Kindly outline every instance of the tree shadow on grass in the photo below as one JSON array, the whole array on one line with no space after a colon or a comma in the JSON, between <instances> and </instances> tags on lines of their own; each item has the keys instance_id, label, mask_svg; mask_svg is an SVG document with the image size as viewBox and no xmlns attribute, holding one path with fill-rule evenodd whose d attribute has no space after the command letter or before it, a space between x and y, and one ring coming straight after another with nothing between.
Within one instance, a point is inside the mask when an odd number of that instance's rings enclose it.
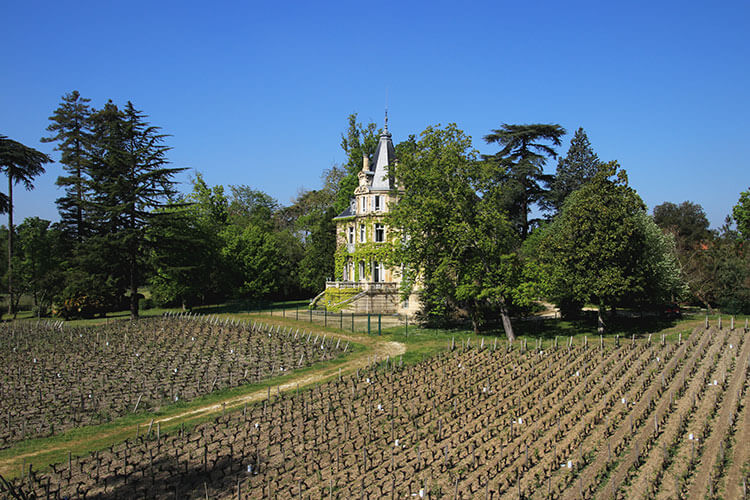
<instances>
[{"instance_id":1,"label":"tree shadow on grass","mask_svg":"<svg viewBox=\"0 0 750 500\"><path fill-rule=\"evenodd\" d=\"M517 320L513 322L514 331L517 336L527 336L535 338L551 339L557 336L598 335L596 312L575 320L566 320L551 318L530 318ZM656 315L639 315L617 315L605 319L605 337L612 337L618 335L622 337L632 337L641 338L649 334L676 326L680 320L676 318L667 318Z\"/></svg>"},{"instance_id":2,"label":"tree shadow on grass","mask_svg":"<svg viewBox=\"0 0 750 500\"><path fill-rule=\"evenodd\" d=\"M249 313L269 313L276 314L277 311L287 310L304 309L306 310L309 304L309 300L304 299L300 300L277 302L250 300L234 300L222 304L196 307L192 310L199 314L226 314Z\"/></svg>"}]
</instances>

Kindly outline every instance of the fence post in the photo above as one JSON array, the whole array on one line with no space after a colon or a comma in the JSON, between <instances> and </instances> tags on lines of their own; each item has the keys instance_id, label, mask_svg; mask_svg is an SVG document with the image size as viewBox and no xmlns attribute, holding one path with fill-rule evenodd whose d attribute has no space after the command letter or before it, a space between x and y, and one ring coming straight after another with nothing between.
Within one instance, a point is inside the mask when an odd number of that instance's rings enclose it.
<instances>
[{"instance_id":1,"label":"fence post","mask_svg":"<svg viewBox=\"0 0 750 500\"><path fill-rule=\"evenodd\" d=\"M351 330L353 334L355 328L354 327L354 314L352 311L351 316Z\"/></svg>"},{"instance_id":2,"label":"fence post","mask_svg":"<svg viewBox=\"0 0 750 500\"><path fill-rule=\"evenodd\" d=\"M324 309L324 326L327 327L327 305Z\"/></svg>"},{"instance_id":3,"label":"fence post","mask_svg":"<svg viewBox=\"0 0 750 500\"><path fill-rule=\"evenodd\" d=\"M340 313L340 329L344 330L343 329L343 310L341 310Z\"/></svg>"},{"instance_id":4,"label":"fence post","mask_svg":"<svg viewBox=\"0 0 750 500\"><path fill-rule=\"evenodd\" d=\"M311 307L309 310L309 322L312 323L312 314L313 312Z\"/></svg>"},{"instance_id":5,"label":"fence post","mask_svg":"<svg viewBox=\"0 0 750 500\"><path fill-rule=\"evenodd\" d=\"M367 330L368 336L371 332L371 315L368 311L367 324Z\"/></svg>"},{"instance_id":6,"label":"fence post","mask_svg":"<svg viewBox=\"0 0 750 500\"><path fill-rule=\"evenodd\" d=\"M405 318L405 335L408 340L408 315L406 315Z\"/></svg>"},{"instance_id":7,"label":"fence post","mask_svg":"<svg viewBox=\"0 0 750 500\"><path fill-rule=\"evenodd\" d=\"M381 320L382 314L378 314L378 335L381 335Z\"/></svg>"},{"instance_id":8,"label":"fence post","mask_svg":"<svg viewBox=\"0 0 750 500\"><path fill-rule=\"evenodd\" d=\"M297 304L296 309L295 320L298 320L299 318L299 307Z\"/></svg>"},{"instance_id":9,"label":"fence post","mask_svg":"<svg viewBox=\"0 0 750 500\"><path fill-rule=\"evenodd\" d=\"M285 314L286 308L283 308L282 311L282 315L285 319Z\"/></svg>"}]
</instances>

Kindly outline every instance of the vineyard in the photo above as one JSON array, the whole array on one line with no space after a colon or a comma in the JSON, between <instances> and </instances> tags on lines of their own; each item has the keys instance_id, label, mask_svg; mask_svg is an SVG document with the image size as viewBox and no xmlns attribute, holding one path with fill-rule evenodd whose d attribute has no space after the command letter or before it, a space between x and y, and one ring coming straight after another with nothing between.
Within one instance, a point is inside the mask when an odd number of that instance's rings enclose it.
<instances>
[{"instance_id":1,"label":"vineyard","mask_svg":"<svg viewBox=\"0 0 750 500\"><path fill-rule=\"evenodd\" d=\"M4 487L43 498L311 498L455 498L562 499L595 498L611 499L744 498L750 465L750 407L747 396L750 349L746 329L700 328L674 343L651 337L613 342L589 341L513 346L498 342L453 344L450 351L410 366L389 357L356 372L301 391L269 393L265 400L193 428L158 434L152 431L109 448L53 465L49 471L28 470ZM179 344L208 323L186 323L177 336Z\"/></svg>"},{"instance_id":2,"label":"vineyard","mask_svg":"<svg viewBox=\"0 0 750 500\"><path fill-rule=\"evenodd\" d=\"M166 404L189 400L218 390L259 381L336 357L348 349L348 345L303 332L194 316L177 316L131 322L117 322L95 328L63 328L58 324L11 323L0 328L0 449L28 437L51 435L75 427L105 422L135 411L157 410Z\"/></svg>"}]
</instances>

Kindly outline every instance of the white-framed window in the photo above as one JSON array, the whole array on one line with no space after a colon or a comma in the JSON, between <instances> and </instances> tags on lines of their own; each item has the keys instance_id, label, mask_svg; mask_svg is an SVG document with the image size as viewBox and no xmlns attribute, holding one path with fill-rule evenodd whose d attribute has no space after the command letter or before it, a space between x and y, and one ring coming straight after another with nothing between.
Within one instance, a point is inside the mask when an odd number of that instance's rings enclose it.
<instances>
[{"instance_id":1,"label":"white-framed window","mask_svg":"<svg viewBox=\"0 0 750 500\"><path fill-rule=\"evenodd\" d=\"M362 196L361 198L360 196L360 213L365 213L366 211L366 201L367 201L366 197Z\"/></svg>"},{"instance_id":2,"label":"white-framed window","mask_svg":"<svg viewBox=\"0 0 750 500\"><path fill-rule=\"evenodd\" d=\"M364 281L365 279L365 263L364 261L360 261L359 264L359 279L360 281Z\"/></svg>"},{"instance_id":3,"label":"white-framed window","mask_svg":"<svg viewBox=\"0 0 750 500\"><path fill-rule=\"evenodd\" d=\"M359 241L362 243L366 242L366 228L365 224L360 224L359 229Z\"/></svg>"},{"instance_id":4,"label":"white-framed window","mask_svg":"<svg viewBox=\"0 0 750 500\"><path fill-rule=\"evenodd\" d=\"M351 245L352 244L354 243L354 233L355 231L353 226L350 226L348 229L348 241Z\"/></svg>"},{"instance_id":5,"label":"white-framed window","mask_svg":"<svg viewBox=\"0 0 750 500\"><path fill-rule=\"evenodd\" d=\"M382 209L382 203L381 196L379 195L375 195L374 198L374 210L377 211L381 211Z\"/></svg>"},{"instance_id":6,"label":"white-framed window","mask_svg":"<svg viewBox=\"0 0 750 500\"><path fill-rule=\"evenodd\" d=\"M374 227L374 241L377 242L384 242L385 240L385 228L383 224L375 224Z\"/></svg>"},{"instance_id":7,"label":"white-framed window","mask_svg":"<svg viewBox=\"0 0 750 500\"><path fill-rule=\"evenodd\" d=\"M343 271L343 281L349 281L349 266L348 264L344 266Z\"/></svg>"},{"instance_id":8,"label":"white-framed window","mask_svg":"<svg viewBox=\"0 0 750 500\"><path fill-rule=\"evenodd\" d=\"M380 282L384 281L382 264L379 262L375 261L374 263L373 261L373 274L372 272L374 282Z\"/></svg>"}]
</instances>

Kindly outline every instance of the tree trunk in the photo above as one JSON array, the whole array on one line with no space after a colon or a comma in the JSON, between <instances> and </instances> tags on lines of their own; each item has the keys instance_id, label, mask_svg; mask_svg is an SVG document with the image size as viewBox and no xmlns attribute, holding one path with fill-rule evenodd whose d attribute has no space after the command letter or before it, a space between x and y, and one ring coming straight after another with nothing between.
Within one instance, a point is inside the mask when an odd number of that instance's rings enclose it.
<instances>
[{"instance_id":1,"label":"tree trunk","mask_svg":"<svg viewBox=\"0 0 750 500\"><path fill-rule=\"evenodd\" d=\"M8 294L9 298L8 307L8 314L13 316L13 299L12 276L12 258L13 236L13 197L12 192L13 178L10 172L8 172L9 187L8 194L9 205L8 208L8 270Z\"/></svg>"},{"instance_id":2,"label":"tree trunk","mask_svg":"<svg viewBox=\"0 0 750 500\"><path fill-rule=\"evenodd\" d=\"M75 147L76 151L76 226L77 224L76 231L77 234L76 239L79 244L83 241L83 223L82 200L82 192L81 177L82 173L81 160L81 146L80 142L77 138Z\"/></svg>"},{"instance_id":3,"label":"tree trunk","mask_svg":"<svg viewBox=\"0 0 750 500\"><path fill-rule=\"evenodd\" d=\"M135 319L139 317L139 305L137 285L137 252L135 248L131 248L130 253L130 313L131 319Z\"/></svg>"},{"instance_id":4,"label":"tree trunk","mask_svg":"<svg viewBox=\"0 0 750 500\"><path fill-rule=\"evenodd\" d=\"M515 336L510 318L507 307L503 298L500 298L500 312L504 330L509 341L512 342L515 340Z\"/></svg>"},{"instance_id":5,"label":"tree trunk","mask_svg":"<svg viewBox=\"0 0 750 500\"><path fill-rule=\"evenodd\" d=\"M137 285L135 281L135 274L134 269L131 268L130 297L130 313L131 319L135 319L139 317L139 305Z\"/></svg>"}]
</instances>

